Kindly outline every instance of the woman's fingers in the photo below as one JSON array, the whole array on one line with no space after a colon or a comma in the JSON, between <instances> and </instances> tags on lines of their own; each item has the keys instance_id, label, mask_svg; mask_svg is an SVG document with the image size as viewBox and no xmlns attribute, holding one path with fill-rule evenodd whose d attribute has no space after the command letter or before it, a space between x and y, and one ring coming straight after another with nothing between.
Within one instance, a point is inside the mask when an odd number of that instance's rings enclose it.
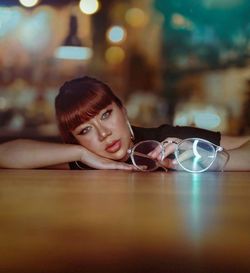
<instances>
[{"instance_id":1,"label":"woman's fingers","mask_svg":"<svg viewBox=\"0 0 250 273\"><path fill-rule=\"evenodd\" d=\"M149 156L154 159L157 159L162 153L162 145L159 144L156 148L149 153L148 152L148 156Z\"/></svg>"},{"instance_id":2,"label":"woman's fingers","mask_svg":"<svg viewBox=\"0 0 250 273\"><path fill-rule=\"evenodd\" d=\"M178 165L179 164L175 164L173 160L166 158L165 159L159 162L161 166L162 166L167 169L177 169Z\"/></svg>"},{"instance_id":3,"label":"woman's fingers","mask_svg":"<svg viewBox=\"0 0 250 273\"><path fill-rule=\"evenodd\" d=\"M170 155L174 153L177 146L177 145L181 140L177 138L167 138L162 142L163 148L163 153L158 153L157 157L156 158L160 163L163 166L168 169L177 169L178 167L176 160L174 160L167 158Z\"/></svg>"},{"instance_id":4,"label":"woman's fingers","mask_svg":"<svg viewBox=\"0 0 250 273\"><path fill-rule=\"evenodd\" d=\"M153 151L151 151L148 155L154 159L161 160L174 152L176 147L176 143L171 139L175 139L176 141L176 138L168 138L162 142L160 146L159 144Z\"/></svg>"},{"instance_id":5,"label":"woman's fingers","mask_svg":"<svg viewBox=\"0 0 250 273\"><path fill-rule=\"evenodd\" d=\"M160 159L159 157L158 160L163 160L171 154L173 154L176 148L176 144L174 143L168 143L170 144L165 144L164 147L164 156Z\"/></svg>"},{"instance_id":6,"label":"woman's fingers","mask_svg":"<svg viewBox=\"0 0 250 273\"><path fill-rule=\"evenodd\" d=\"M109 166L111 168L109 169L124 170L132 171L134 170L138 170L134 165L123 163L117 162L115 162ZM107 168L107 166L104 167Z\"/></svg>"},{"instance_id":7,"label":"woman's fingers","mask_svg":"<svg viewBox=\"0 0 250 273\"><path fill-rule=\"evenodd\" d=\"M178 144L181 140L182 139L176 138L168 137L170 138L166 138L162 143L162 144L164 148L164 155L162 159L163 160L171 154L173 154L174 153L176 148Z\"/></svg>"},{"instance_id":8,"label":"woman's fingers","mask_svg":"<svg viewBox=\"0 0 250 273\"><path fill-rule=\"evenodd\" d=\"M184 152L178 156L179 163L180 162L181 162L193 157L194 155L192 150L188 150ZM177 163L177 161L175 158L174 163Z\"/></svg>"},{"instance_id":9,"label":"woman's fingers","mask_svg":"<svg viewBox=\"0 0 250 273\"><path fill-rule=\"evenodd\" d=\"M123 162L116 161L102 157L97 155L92 152L85 149L80 160L85 164L93 168L98 169L107 169L126 170L130 171L132 170L136 170L138 169L134 166Z\"/></svg>"},{"instance_id":10,"label":"woman's fingers","mask_svg":"<svg viewBox=\"0 0 250 273\"><path fill-rule=\"evenodd\" d=\"M136 170L138 169L134 166L133 165L121 162L114 161L109 159L102 159L101 162L95 162L96 164L96 168L100 169L104 169L123 170L127 170L129 171Z\"/></svg>"},{"instance_id":11,"label":"woman's fingers","mask_svg":"<svg viewBox=\"0 0 250 273\"><path fill-rule=\"evenodd\" d=\"M177 144L182 140L178 138L174 138L170 137L168 138L167 138L159 145L152 151L148 154L148 155L154 159L158 159L156 160L161 161L163 160L175 151Z\"/></svg>"}]
</instances>

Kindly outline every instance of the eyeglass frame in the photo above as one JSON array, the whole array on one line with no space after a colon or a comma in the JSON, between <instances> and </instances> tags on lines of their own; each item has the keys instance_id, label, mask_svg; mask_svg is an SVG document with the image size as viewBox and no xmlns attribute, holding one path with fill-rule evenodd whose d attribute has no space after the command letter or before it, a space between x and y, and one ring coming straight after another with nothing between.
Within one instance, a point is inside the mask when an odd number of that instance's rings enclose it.
<instances>
[{"instance_id":1,"label":"eyeglass frame","mask_svg":"<svg viewBox=\"0 0 250 273\"><path fill-rule=\"evenodd\" d=\"M165 140L161 142L160 142L156 140L147 140L141 141L135 144L132 148L128 150L129 155L134 166L139 170L145 172L150 172L154 171L159 168L166 170L164 171L168 171L168 169L162 164L157 160L145 154L137 152L135 152L136 147L145 142L154 142L161 146L161 159L163 160L165 157L165 145L173 143L177 145L174 152L175 157L178 163L181 167L183 169L188 172L195 173L199 173L204 172L210 168L215 161L217 157L218 152L223 152L227 155L227 159L223 166L222 170L220 171L223 171L230 157L228 153L224 148L209 141L205 139L199 138L187 138L178 142L176 141ZM193 171L186 168L182 165L178 158L177 152L180 144L186 141L190 141L191 140L195 140L204 142L208 144L213 147L214 151L213 159L209 165L205 168L201 170L195 170ZM156 166L153 169L149 170L144 170L139 168L135 162L134 155L136 155L150 159L155 162Z\"/></svg>"}]
</instances>

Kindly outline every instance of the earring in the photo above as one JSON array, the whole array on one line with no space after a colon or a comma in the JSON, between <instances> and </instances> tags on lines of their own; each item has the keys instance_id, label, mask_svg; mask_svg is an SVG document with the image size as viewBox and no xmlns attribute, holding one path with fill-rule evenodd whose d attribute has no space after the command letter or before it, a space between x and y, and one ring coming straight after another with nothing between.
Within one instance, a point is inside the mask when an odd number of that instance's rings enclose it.
<instances>
[{"instance_id":1,"label":"earring","mask_svg":"<svg viewBox=\"0 0 250 273\"><path fill-rule=\"evenodd\" d=\"M130 120L127 120L127 124L131 135L131 140L134 140L135 139L133 130L129 121Z\"/></svg>"}]
</instances>

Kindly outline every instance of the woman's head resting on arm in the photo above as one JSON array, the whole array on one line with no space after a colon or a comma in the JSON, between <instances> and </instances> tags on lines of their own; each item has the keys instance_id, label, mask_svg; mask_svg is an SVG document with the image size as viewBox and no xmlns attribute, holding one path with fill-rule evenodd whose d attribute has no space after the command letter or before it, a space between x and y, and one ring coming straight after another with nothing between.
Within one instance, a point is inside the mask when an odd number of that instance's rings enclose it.
<instances>
[{"instance_id":1,"label":"woman's head resting on arm","mask_svg":"<svg viewBox=\"0 0 250 273\"><path fill-rule=\"evenodd\" d=\"M126 159L127 155L127 151L132 144L131 137L131 132L128 123L126 111L118 97L114 95L110 87L104 83L96 79L88 77L82 77L64 83L59 92L55 101L56 115L59 129L62 137L65 143L75 144L79 144L98 155L107 158L121 161Z\"/></svg>"}]
</instances>

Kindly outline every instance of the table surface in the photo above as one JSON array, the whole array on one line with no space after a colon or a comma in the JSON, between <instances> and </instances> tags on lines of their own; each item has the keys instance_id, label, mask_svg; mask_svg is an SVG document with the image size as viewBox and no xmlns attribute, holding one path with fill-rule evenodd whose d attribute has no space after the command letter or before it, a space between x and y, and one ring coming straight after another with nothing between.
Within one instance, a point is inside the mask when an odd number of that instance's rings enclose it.
<instances>
[{"instance_id":1,"label":"table surface","mask_svg":"<svg viewBox=\"0 0 250 273\"><path fill-rule=\"evenodd\" d=\"M116 171L74 171L52 170L0 170L0 272L8 273L17 272L75 272L110 272L136 272L140 273L155 272L250 272L250 172L235 172L192 174L184 172L161 172L147 173Z\"/></svg>"}]
</instances>

